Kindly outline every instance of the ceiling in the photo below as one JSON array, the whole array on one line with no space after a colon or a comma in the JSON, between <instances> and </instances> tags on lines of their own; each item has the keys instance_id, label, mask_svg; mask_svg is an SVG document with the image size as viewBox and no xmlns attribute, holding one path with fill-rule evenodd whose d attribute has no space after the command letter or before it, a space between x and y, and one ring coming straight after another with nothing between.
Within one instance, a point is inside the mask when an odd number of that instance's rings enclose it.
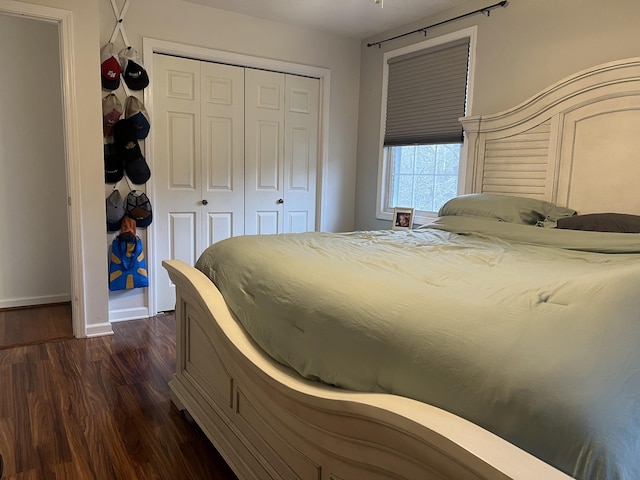
<instances>
[{"instance_id":1,"label":"ceiling","mask_svg":"<svg viewBox=\"0 0 640 480\"><path fill-rule=\"evenodd\" d=\"M290 23L355 38L362 39L417 21L439 12L453 7L465 0L384 0L383 8L373 0L182 0L192 3L285 23Z\"/></svg>"}]
</instances>

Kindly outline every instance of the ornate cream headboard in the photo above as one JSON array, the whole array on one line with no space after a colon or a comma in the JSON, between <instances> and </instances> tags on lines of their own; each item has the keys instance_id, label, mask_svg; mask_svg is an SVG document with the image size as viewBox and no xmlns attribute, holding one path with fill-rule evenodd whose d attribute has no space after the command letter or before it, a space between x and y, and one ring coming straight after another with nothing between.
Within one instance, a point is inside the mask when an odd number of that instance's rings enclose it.
<instances>
[{"instance_id":1,"label":"ornate cream headboard","mask_svg":"<svg viewBox=\"0 0 640 480\"><path fill-rule=\"evenodd\" d=\"M605 64L577 73L551 86L518 106L497 114L466 117L461 119L467 138L467 182L465 192L485 192L516 195L539 198L576 209L579 213L610 212L640 214L640 190L636 184L640 182L640 57Z\"/></svg>"}]
</instances>

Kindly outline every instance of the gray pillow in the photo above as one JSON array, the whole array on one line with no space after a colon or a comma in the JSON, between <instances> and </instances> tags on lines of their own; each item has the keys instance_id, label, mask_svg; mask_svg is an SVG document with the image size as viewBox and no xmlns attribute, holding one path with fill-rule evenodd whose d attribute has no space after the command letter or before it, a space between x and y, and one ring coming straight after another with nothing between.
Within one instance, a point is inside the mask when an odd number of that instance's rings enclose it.
<instances>
[{"instance_id":1,"label":"gray pillow","mask_svg":"<svg viewBox=\"0 0 640 480\"><path fill-rule=\"evenodd\" d=\"M575 215L575 210L557 206L552 203L542 200L524 197L482 193L457 196L445 203L439 211L439 216L461 215L486 217L495 218L505 222L534 225L542 221L555 221L565 216Z\"/></svg>"},{"instance_id":2,"label":"gray pillow","mask_svg":"<svg viewBox=\"0 0 640 480\"><path fill-rule=\"evenodd\" d=\"M640 233L640 216L627 214L611 213L595 213L593 214L586 214L563 218L557 220L557 228L563 229L625 233Z\"/></svg>"}]
</instances>

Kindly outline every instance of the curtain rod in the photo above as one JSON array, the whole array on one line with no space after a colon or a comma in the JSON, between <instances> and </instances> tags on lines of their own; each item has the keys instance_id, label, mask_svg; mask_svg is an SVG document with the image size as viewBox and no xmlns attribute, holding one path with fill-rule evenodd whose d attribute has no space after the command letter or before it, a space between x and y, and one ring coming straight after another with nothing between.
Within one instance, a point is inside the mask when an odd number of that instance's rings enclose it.
<instances>
[{"instance_id":1,"label":"curtain rod","mask_svg":"<svg viewBox=\"0 0 640 480\"><path fill-rule=\"evenodd\" d=\"M366 47L370 47L376 45L380 48L383 43L400 38L416 33L423 32L426 36L427 30L447 23L480 13L485 13L489 16L491 10L501 7L505 7L509 1L505 0L501 1L501 2L452 18L409 32L402 34L376 42L368 43Z\"/></svg>"}]
</instances>

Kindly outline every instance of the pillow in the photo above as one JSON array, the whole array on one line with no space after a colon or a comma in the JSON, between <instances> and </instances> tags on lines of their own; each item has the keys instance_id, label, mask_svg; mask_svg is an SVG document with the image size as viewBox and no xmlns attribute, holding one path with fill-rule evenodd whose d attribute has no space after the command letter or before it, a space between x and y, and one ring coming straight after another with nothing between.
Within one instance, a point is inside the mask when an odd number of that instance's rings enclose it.
<instances>
[{"instance_id":1,"label":"pillow","mask_svg":"<svg viewBox=\"0 0 640 480\"><path fill-rule=\"evenodd\" d=\"M640 216L627 214L611 213L597 213L593 214L586 214L557 219L557 228L564 229L592 231L626 233L640 233Z\"/></svg>"},{"instance_id":2,"label":"pillow","mask_svg":"<svg viewBox=\"0 0 640 480\"><path fill-rule=\"evenodd\" d=\"M543 220L555 221L561 217L576 214L575 210L557 206L549 202L531 198L495 194L480 193L458 196L448 201L440 209L439 216L462 215L469 215L496 218L505 222L534 225Z\"/></svg>"}]
</instances>

